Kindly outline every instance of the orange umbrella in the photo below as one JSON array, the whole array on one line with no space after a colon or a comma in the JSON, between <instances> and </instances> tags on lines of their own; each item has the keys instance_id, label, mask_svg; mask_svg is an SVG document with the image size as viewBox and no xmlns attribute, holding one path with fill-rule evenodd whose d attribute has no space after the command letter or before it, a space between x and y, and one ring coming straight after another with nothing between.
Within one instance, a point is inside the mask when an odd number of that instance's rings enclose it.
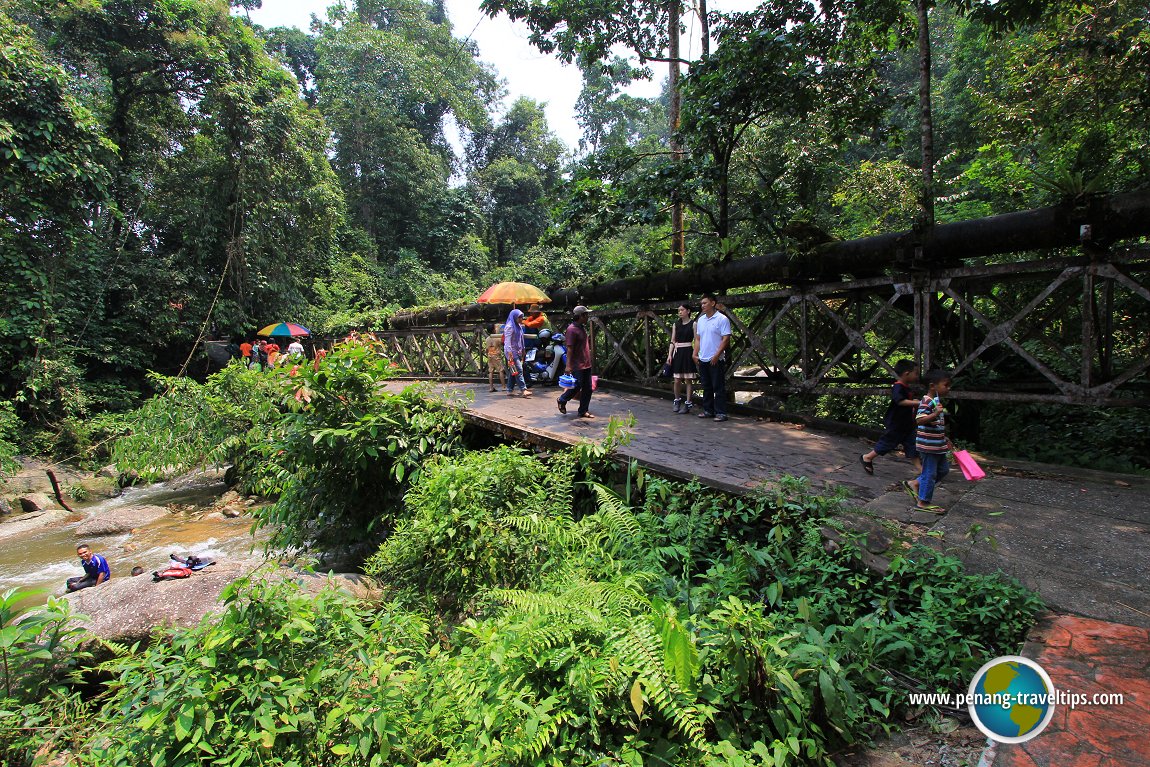
<instances>
[{"instance_id":1,"label":"orange umbrella","mask_svg":"<svg viewBox=\"0 0 1150 767\"><path fill-rule=\"evenodd\" d=\"M479 303L502 304L516 304L547 303L552 300L539 288L531 284L516 282L500 282L491 286L475 300Z\"/></svg>"}]
</instances>

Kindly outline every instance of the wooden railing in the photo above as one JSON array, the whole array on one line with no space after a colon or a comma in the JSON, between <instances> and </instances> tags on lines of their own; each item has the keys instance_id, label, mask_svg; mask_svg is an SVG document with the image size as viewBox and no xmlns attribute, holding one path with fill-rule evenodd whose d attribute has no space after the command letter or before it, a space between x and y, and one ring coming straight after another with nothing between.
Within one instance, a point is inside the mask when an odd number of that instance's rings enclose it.
<instances>
[{"instance_id":1,"label":"wooden railing","mask_svg":"<svg viewBox=\"0 0 1150 767\"><path fill-rule=\"evenodd\" d=\"M924 371L938 366L954 370L962 382L953 395L964 399L1099 405L1150 405L1150 248L1135 246L1116 253L981 265L806 285L720 296L720 307L731 319L733 330L728 373L732 391L753 391L781 397L799 394L873 395L887 392L897 359L914 359ZM667 388L657 376L665 357L678 301L592 308L591 329L596 371L600 378L654 390ZM377 334L399 364L418 377L450 378L487 376L483 347L490 325L464 325L454 327L414 328Z\"/></svg>"}]
</instances>

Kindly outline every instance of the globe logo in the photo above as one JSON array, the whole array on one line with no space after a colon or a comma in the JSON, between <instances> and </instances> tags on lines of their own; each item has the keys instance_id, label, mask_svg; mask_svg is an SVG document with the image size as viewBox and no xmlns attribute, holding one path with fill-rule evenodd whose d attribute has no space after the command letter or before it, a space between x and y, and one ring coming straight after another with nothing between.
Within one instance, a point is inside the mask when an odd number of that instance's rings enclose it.
<instances>
[{"instance_id":1,"label":"globe logo","mask_svg":"<svg viewBox=\"0 0 1150 767\"><path fill-rule=\"evenodd\" d=\"M1019 656L1003 656L986 663L975 675L968 690L969 712L976 726L991 739L1003 743L1022 743L1034 738L1048 725L1054 714L1055 689L1048 675L1042 667L1030 659Z\"/></svg>"}]
</instances>

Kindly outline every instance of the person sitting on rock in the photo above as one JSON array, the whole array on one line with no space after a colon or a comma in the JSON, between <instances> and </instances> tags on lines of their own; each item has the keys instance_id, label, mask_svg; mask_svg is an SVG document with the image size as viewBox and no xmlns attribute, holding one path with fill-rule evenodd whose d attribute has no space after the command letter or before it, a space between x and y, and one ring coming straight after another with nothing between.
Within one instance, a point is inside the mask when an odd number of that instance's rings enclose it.
<instances>
[{"instance_id":1,"label":"person sitting on rock","mask_svg":"<svg viewBox=\"0 0 1150 767\"><path fill-rule=\"evenodd\" d=\"M68 592L74 592L86 588L98 585L108 580L111 576L110 569L106 558L98 554L93 553L87 544L79 544L77 550L85 575L67 579L66 586Z\"/></svg>"}]
</instances>

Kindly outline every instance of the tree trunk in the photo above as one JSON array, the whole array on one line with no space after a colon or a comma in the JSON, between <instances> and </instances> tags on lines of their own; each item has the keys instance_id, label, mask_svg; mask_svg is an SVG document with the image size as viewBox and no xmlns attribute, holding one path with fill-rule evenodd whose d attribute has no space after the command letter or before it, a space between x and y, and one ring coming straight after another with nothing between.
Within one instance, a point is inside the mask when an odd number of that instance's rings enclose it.
<instances>
[{"instance_id":1,"label":"tree trunk","mask_svg":"<svg viewBox=\"0 0 1150 767\"><path fill-rule=\"evenodd\" d=\"M933 172L934 164L933 127L931 105L931 50L928 19L930 4L930 0L917 0L918 24L919 71L920 77L919 90L922 182L921 225L924 231L928 231L935 224Z\"/></svg>"},{"instance_id":2,"label":"tree trunk","mask_svg":"<svg viewBox=\"0 0 1150 767\"><path fill-rule=\"evenodd\" d=\"M670 146L674 160L677 164L683 160L683 149L678 134L680 124L681 106L679 59L680 51L679 41L680 13L680 0L669 0L669 81L668 87L670 100L669 111ZM681 267L685 259L684 206L677 189L673 194L672 207L672 246L671 263L672 267Z\"/></svg>"},{"instance_id":3,"label":"tree trunk","mask_svg":"<svg viewBox=\"0 0 1150 767\"><path fill-rule=\"evenodd\" d=\"M701 28L701 55L704 59L709 55L710 47L710 32L709 21L707 15L708 13L706 0L698 0L698 12Z\"/></svg>"}]
</instances>

